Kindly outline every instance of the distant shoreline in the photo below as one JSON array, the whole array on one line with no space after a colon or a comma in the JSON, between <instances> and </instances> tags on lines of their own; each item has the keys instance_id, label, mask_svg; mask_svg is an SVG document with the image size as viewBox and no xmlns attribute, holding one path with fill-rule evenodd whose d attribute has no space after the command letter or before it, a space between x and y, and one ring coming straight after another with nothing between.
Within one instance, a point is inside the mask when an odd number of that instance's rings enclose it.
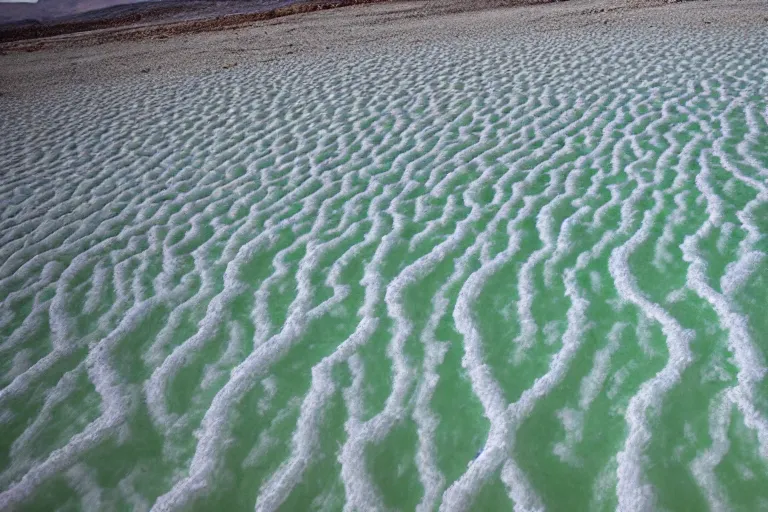
<instances>
[{"instance_id":1,"label":"distant shoreline","mask_svg":"<svg viewBox=\"0 0 768 512\"><path fill-rule=\"evenodd\" d=\"M38 22L23 22L0 25L0 54L10 51L36 51L64 37L71 42L80 41L93 44L150 39L164 39L176 35L240 29L255 23L293 15L307 14L339 8L375 4L418 4L424 12L420 15L448 14L477 11L493 8L516 7L570 2L565 0L299 0L287 6L259 11L249 0L164 0L131 3L97 10L64 18ZM665 2L668 0L638 0L642 2ZM12 43L22 43L20 48Z\"/></svg>"},{"instance_id":2,"label":"distant shoreline","mask_svg":"<svg viewBox=\"0 0 768 512\"><path fill-rule=\"evenodd\" d=\"M203 3L167 2L145 2L128 4L114 8L107 8L65 18L39 22L25 21L0 25L0 43L4 43L99 31L96 42L127 40L146 37L159 37L179 34L223 30L249 23L292 15L363 4L389 2L394 0L310 0L278 8L261 11L226 13L213 13L210 6ZM247 3L243 2L237 6L248 7ZM105 17L99 19L100 14Z\"/></svg>"}]
</instances>

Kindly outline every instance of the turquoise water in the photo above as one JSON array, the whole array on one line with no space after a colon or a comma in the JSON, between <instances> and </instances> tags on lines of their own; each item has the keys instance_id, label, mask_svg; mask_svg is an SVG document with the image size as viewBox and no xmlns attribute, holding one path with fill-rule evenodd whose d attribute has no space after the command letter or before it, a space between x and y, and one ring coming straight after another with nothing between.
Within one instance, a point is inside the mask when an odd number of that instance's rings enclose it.
<instances>
[{"instance_id":1,"label":"turquoise water","mask_svg":"<svg viewBox=\"0 0 768 512\"><path fill-rule=\"evenodd\" d=\"M672 31L649 29L476 35L447 42L301 57L185 78L91 86L34 101L2 99L0 167L0 506L2 510L612 510L756 510L768 508L768 388L764 380L768 293L768 38L758 30Z\"/></svg>"}]
</instances>

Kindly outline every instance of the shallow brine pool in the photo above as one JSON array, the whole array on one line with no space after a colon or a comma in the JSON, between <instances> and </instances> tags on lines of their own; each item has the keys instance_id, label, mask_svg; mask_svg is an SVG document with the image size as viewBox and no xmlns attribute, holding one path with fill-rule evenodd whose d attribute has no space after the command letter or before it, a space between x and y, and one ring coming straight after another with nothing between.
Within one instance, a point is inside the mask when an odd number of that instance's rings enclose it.
<instances>
[{"instance_id":1,"label":"shallow brine pool","mask_svg":"<svg viewBox=\"0 0 768 512\"><path fill-rule=\"evenodd\" d=\"M763 32L642 29L630 33L607 29L481 35L402 48L383 45L358 54L306 56L178 80L83 87L69 96L17 107L0 121L4 135L0 153L0 508L10 510L252 510L509 510L765 509L768 460L768 388L765 382L768 290L768 40Z\"/></svg>"}]
</instances>

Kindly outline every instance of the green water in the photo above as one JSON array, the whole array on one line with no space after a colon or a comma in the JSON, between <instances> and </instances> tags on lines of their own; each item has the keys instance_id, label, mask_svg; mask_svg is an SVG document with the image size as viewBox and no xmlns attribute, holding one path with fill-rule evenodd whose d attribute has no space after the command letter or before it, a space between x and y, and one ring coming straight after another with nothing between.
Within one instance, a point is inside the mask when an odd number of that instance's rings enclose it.
<instances>
[{"instance_id":1,"label":"green water","mask_svg":"<svg viewBox=\"0 0 768 512\"><path fill-rule=\"evenodd\" d=\"M768 389L764 380L768 293L768 67L768 37L756 31L667 32L648 29L626 38L614 31L493 35L405 48L376 47L360 55L311 56L190 78L84 87L63 97L0 103L0 170L0 510L611 510L760 510L768 507Z\"/></svg>"}]
</instances>

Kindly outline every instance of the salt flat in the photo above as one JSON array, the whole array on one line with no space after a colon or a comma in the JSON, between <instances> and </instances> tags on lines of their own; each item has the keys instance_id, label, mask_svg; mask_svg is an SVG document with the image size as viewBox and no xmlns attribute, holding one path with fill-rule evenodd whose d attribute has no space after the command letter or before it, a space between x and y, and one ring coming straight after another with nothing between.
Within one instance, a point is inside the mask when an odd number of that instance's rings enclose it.
<instances>
[{"instance_id":1,"label":"salt flat","mask_svg":"<svg viewBox=\"0 0 768 512\"><path fill-rule=\"evenodd\" d=\"M449 4L378 4L287 18L226 31L97 43L85 35L6 45L0 60L0 444L0 510L180 510L608 510L760 510L767 506L768 419L765 357L768 295L768 10L764 1L663 4L587 1L503 9L451 10Z\"/></svg>"}]
</instances>

